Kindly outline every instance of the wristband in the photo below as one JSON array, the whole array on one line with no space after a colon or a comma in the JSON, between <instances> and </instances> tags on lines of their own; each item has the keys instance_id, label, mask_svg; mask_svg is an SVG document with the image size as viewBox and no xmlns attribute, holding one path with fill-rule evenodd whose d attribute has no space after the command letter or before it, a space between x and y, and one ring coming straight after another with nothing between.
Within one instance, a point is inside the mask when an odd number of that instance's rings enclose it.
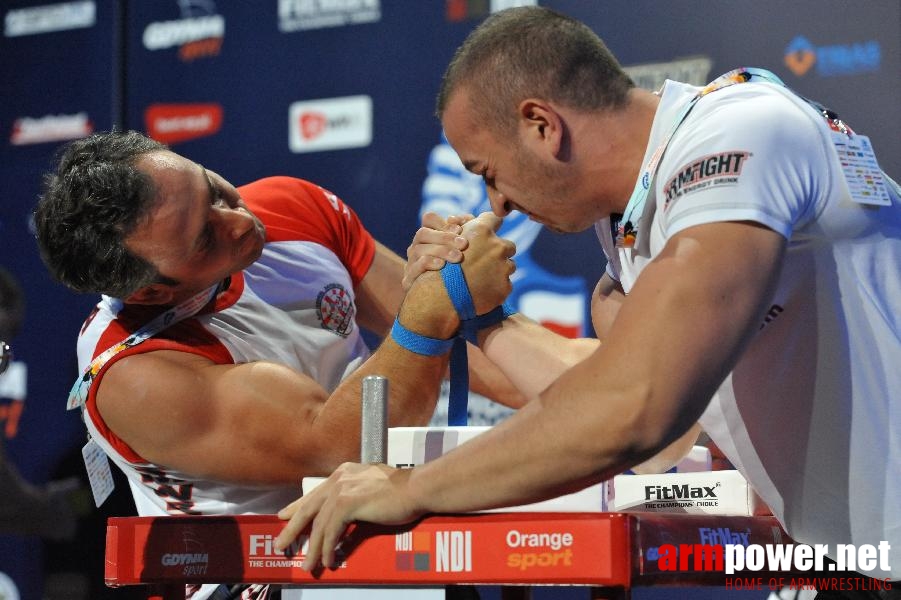
<instances>
[{"instance_id":1,"label":"wristband","mask_svg":"<svg viewBox=\"0 0 901 600\"><path fill-rule=\"evenodd\" d=\"M446 262L445 266L440 270L449 297L460 319L460 330L451 351L450 364L450 390L448 402L448 426L466 425L468 418L468 396L469 392L468 361L466 340L478 346L477 334L480 329L496 324L515 312L512 308L505 304L494 309L483 315L477 315L472 297L464 276L461 265L457 263Z\"/></svg>"},{"instance_id":2,"label":"wristband","mask_svg":"<svg viewBox=\"0 0 901 600\"><path fill-rule=\"evenodd\" d=\"M461 265L457 263L446 262L445 266L440 270L447 292L461 321L469 320L476 317L476 313L473 300L464 276Z\"/></svg>"},{"instance_id":3,"label":"wristband","mask_svg":"<svg viewBox=\"0 0 901 600\"><path fill-rule=\"evenodd\" d=\"M449 351L455 342L455 338L444 340L424 336L411 331L403 326L396 317L391 330L391 336L397 344L414 353L426 356L436 356L441 355Z\"/></svg>"},{"instance_id":4,"label":"wristband","mask_svg":"<svg viewBox=\"0 0 901 600\"><path fill-rule=\"evenodd\" d=\"M517 312L517 311L506 303L496 307L487 313L462 322L459 335L475 345L478 345L477 335L479 330L495 325L499 323Z\"/></svg>"}]
</instances>

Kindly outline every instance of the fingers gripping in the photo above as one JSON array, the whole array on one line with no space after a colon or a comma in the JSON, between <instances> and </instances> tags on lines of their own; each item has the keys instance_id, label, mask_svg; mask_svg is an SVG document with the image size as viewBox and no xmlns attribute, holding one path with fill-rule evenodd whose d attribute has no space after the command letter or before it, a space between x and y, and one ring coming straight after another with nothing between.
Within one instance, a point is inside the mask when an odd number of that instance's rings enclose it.
<instances>
[{"instance_id":1,"label":"fingers gripping","mask_svg":"<svg viewBox=\"0 0 901 600\"><path fill-rule=\"evenodd\" d=\"M423 226L418 229L410 245L407 249L407 261L402 282L403 288L408 290L416 278L421 274L427 271L441 269L447 261L458 263L463 259L462 251L468 247L469 241L462 235L462 224L472 219L471 215L456 217L449 217L446 221L434 213L427 213L423 218Z\"/></svg>"}]
</instances>

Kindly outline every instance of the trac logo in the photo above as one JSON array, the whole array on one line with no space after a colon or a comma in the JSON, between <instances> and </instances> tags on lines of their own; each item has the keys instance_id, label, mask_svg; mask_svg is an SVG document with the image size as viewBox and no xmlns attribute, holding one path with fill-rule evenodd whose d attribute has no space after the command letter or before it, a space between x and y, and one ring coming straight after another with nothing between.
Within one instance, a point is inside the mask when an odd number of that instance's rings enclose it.
<instances>
[{"instance_id":1,"label":"trac logo","mask_svg":"<svg viewBox=\"0 0 901 600\"><path fill-rule=\"evenodd\" d=\"M145 129L150 137L165 144L173 144L199 138L213 135L218 132L221 127L223 119L223 110L221 105L213 103L205 104L155 104L148 107L144 113Z\"/></svg>"},{"instance_id":2,"label":"trac logo","mask_svg":"<svg viewBox=\"0 0 901 600\"><path fill-rule=\"evenodd\" d=\"M679 168L676 174L664 184L665 202L665 210L674 198L715 185L733 185L737 183L745 162L752 154L745 151L729 151L702 157Z\"/></svg>"},{"instance_id":3,"label":"trac logo","mask_svg":"<svg viewBox=\"0 0 901 600\"><path fill-rule=\"evenodd\" d=\"M365 95L354 96L295 102L289 106L289 147L292 152L300 153L370 146L372 139L372 98Z\"/></svg>"},{"instance_id":4,"label":"trac logo","mask_svg":"<svg viewBox=\"0 0 901 600\"><path fill-rule=\"evenodd\" d=\"M176 20L151 23L145 28L142 39L144 47L150 51L161 50L179 46L179 59L186 62L205 57L219 55L225 32L225 20L223 16L216 13L216 8L212 0L178 0L182 18Z\"/></svg>"},{"instance_id":5,"label":"trac logo","mask_svg":"<svg viewBox=\"0 0 901 600\"><path fill-rule=\"evenodd\" d=\"M879 42L875 40L825 46L815 46L803 36L798 36L789 43L785 51L784 62L788 69L797 76L804 76L813 68L817 75L825 77L848 75L878 71L881 64L881 48Z\"/></svg>"},{"instance_id":6,"label":"trac logo","mask_svg":"<svg viewBox=\"0 0 901 600\"><path fill-rule=\"evenodd\" d=\"M563 336L572 338L581 337L584 326L584 318L586 307L585 296L581 293L571 293L567 290L539 289L532 289L521 293L519 300L519 310L545 327ZM518 262L519 268L523 266Z\"/></svg>"},{"instance_id":7,"label":"trac logo","mask_svg":"<svg viewBox=\"0 0 901 600\"><path fill-rule=\"evenodd\" d=\"M2 425L3 437L6 439L14 439L17 435L19 422L24 406L24 401L17 400L7 403L0 403L0 425ZM10 373L8 370L0 379L0 389L2 387L4 380ZM24 367L24 363L13 363L11 366L19 364ZM6 394L0 393L0 397L6 397Z\"/></svg>"},{"instance_id":8,"label":"trac logo","mask_svg":"<svg viewBox=\"0 0 901 600\"><path fill-rule=\"evenodd\" d=\"M434 545L431 532L406 532L395 535L396 560L395 565L398 571L472 572L472 532L468 531L434 531Z\"/></svg>"}]
</instances>

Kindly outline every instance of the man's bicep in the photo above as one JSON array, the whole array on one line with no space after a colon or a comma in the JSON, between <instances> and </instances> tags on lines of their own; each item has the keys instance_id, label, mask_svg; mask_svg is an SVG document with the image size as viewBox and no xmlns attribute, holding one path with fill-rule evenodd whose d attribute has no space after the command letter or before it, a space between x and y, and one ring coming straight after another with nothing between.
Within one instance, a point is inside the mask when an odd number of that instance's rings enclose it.
<instances>
[{"instance_id":1,"label":"man's bicep","mask_svg":"<svg viewBox=\"0 0 901 600\"><path fill-rule=\"evenodd\" d=\"M264 362L235 365L215 365L203 358L186 353L161 351L126 358L110 368L98 392L98 408L111 430L145 460L196 476L249 484L272 484L295 483L311 469L320 470L321 453L331 451L343 459L346 455L338 439L331 449L312 433L312 424L327 397L326 391L309 378L283 366Z\"/></svg>"},{"instance_id":2,"label":"man's bicep","mask_svg":"<svg viewBox=\"0 0 901 600\"><path fill-rule=\"evenodd\" d=\"M110 366L100 381L96 396L97 410L108 428L137 454L146 460L159 464L170 464L166 459L177 450L175 442L182 440L181 449L188 449L197 438L187 434L192 431L203 434L210 425L210 413L204 409L203 403L209 395L204 388L205 383L189 365L197 365L199 361L210 362L205 359L178 352L160 351L129 356L121 359Z\"/></svg>"},{"instance_id":3,"label":"man's bicep","mask_svg":"<svg viewBox=\"0 0 901 600\"><path fill-rule=\"evenodd\" d=\"M685 428L697 419L722 381L733 368L755 332L778 279L786 240L779 234L759 224L744 222L723 222L691 227L673 236L659 254L643 270L622 306L607 338L606 351L616 357L607 364L616 364L624 385L642 387L641 397L647 402L648 418L664 429L678 422Z\"/></svg>"},{"instance_id":4,"label":"man's bicep","mask_svg":"<svg viewBox=\"0 0 901 600\"><path fill-rule=\"evenodd\" d=\"M597 338L603 341L609 331L625 298L625 294L620 283L612 278L609 273L604 273L595 288L591 303L592 322Z\"/></svg>"}]
</instances>

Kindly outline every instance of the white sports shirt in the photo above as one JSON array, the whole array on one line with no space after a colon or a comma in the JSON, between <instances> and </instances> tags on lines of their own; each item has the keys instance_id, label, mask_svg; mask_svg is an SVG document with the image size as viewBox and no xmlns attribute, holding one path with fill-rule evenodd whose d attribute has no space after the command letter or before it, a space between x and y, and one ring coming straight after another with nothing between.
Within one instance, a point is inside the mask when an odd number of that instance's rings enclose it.
<instances>
[{"instance_id":1,"label":"white sports shirt","mask_svg":"<svg viewBox=\"0 0 901 600\"><path fill-rule=\"evenodd\" d=\"M832 554L839 544L890 544L891 571L869 571L868 576L901 579L901 199L896 189L890 193L891 206L866 205L852 200L826 120L805 101L778 84L749 82L724 88L701 98L670 141L654 179L635 248L615 248L609 218L597 222L596 231L608 258L608 271L629 291L646 263L658 254L671 236L691 226L724 221L756 221L783 235L789 241L778 286L760 330L701 418L703 428L750 482L795 541L826 544ZM699 89L668 80L663 89L644 164L667 134L679 112Z\"/></svg>"}]
</instances>

